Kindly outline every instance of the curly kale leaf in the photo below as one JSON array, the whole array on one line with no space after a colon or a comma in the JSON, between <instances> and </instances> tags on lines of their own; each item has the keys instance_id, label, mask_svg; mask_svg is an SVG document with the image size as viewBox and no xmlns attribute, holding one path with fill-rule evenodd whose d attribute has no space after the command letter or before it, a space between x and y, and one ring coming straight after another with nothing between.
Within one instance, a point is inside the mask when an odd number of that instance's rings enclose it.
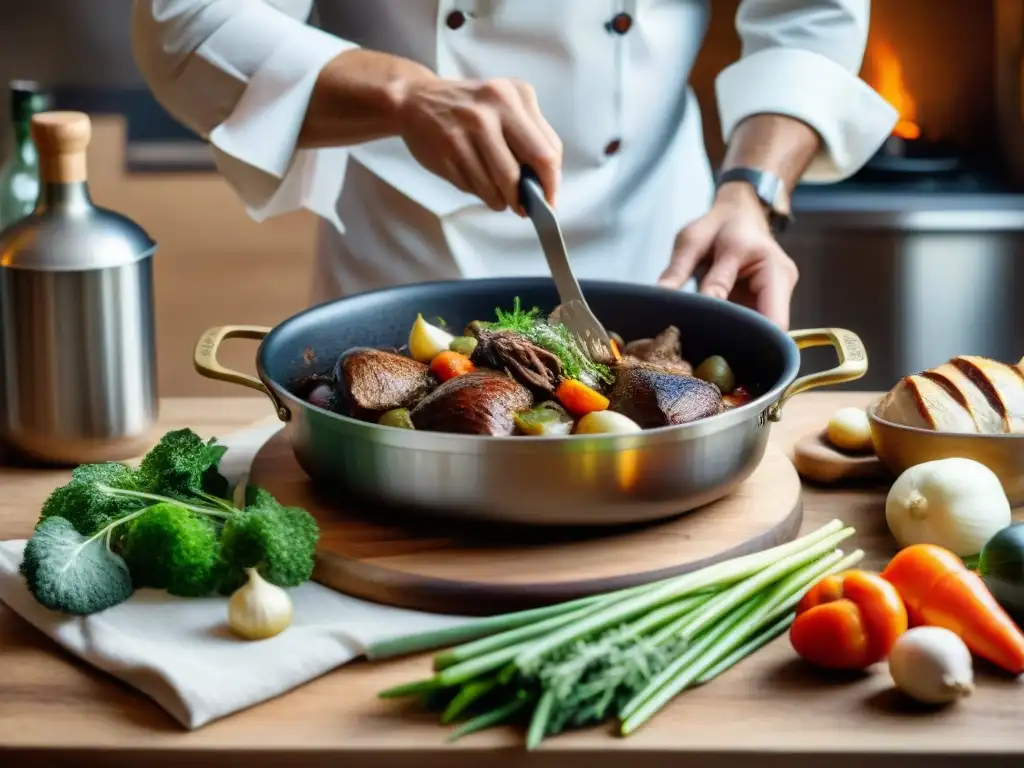
<instances>
[{"instance_id":1,"label":"curly kale leaf","mask_svg":"<svg viewBox=\"0 0 1024 768\"><path fill-rule=\"evenodd\" d=\"M180 506L170 503L160 503L153 506L126 524L121 540L121 552L138 587L149 587L166 590L169 594L186 597L201 597L215 592L218 577L219 533L216 518L198 515Z\"/></svg>"},{"instance_id":2,"label":"curly kale leaf","mask_svg":"<svg viewBox=\"0 0 1024 768\"><path fill-rule=\"evenodd\" d=\"M221 535L221 556L224 567L221 590L226 593L238 588L245 582L244 568L254 567L268 581L282 587L297 586L309 580L313 572L315 551L320 531L316 521L305 509L282 506L267 490L252 486L247 491L247 505L244 511L232 516L225 521Z\"/></svg>"},{"instance_id":3,"label":"curly kale leaf","mask_svg":"<svg viewBox=\"0 0 1024 768\"><path fill-rule=\"evenodd\" d=\"M133 491L141 490L142 483L136 471L124 464L111 462L107 463L82 465L73 470L71 482L54 490L43 504L40 523L55 515L68 520L80 534L91 536L114 521L144 506L149 503L136 498L114 496L100 490L104 487Z\"/></svg>"},{"instance_id":4,"label":"curly kale leaf","mask_svg":"<svg viewBox=\"0 0 1024 768\"><path fill-rule=\"evenodd\" d=\"M21 569L31 592L40 603L51 610L80 615L95 613L125 601L133 592L133 583L126 562L109 550L105 528L89 538L82 535L68 519L54 515L44 519L26 544Z\"/></svg>"},{"instance_id":5,"label":"curly kale leaf","mask_svg":"<svg viewBox=\"0 0 1024 768\"><path fill-rule=\"evenodd\" d=\"M219 473L218 464L228 448L217 444L215 437L205 442L193 431L188 428L169 432L147 453L140 464L139 472L151 492L172 496L177 494L198 493L204 492L222 498L229 492L229 482Z\"/></svg>"}]
</instances>

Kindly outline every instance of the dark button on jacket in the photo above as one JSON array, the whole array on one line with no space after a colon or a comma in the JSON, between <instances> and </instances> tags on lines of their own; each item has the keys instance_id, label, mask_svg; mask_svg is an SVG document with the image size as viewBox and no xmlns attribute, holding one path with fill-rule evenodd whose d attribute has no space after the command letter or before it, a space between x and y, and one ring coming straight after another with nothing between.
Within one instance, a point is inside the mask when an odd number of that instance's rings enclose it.
<instances>
[{"instance_id":1,"label":"dark button on jacket","mask_svg":"<svg viewBox=\"0 0 1024 768\"><path fill-rule=\"evenodd\" d=\"M632 26L633 20L630 14L622 12L614 16L608 24L609 30L620 35L626 34Z\"/></svg>"}]
</instances>

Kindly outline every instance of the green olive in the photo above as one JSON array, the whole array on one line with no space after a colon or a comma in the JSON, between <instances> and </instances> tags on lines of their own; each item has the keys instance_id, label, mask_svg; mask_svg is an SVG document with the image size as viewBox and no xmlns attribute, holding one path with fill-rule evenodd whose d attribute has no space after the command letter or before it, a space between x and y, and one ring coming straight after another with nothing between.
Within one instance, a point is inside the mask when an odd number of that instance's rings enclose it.
<instances>
[{"instance_id":1,"label":"green olive","mask_svg":"<svg viewBox=\"0 0 1024 768\"><path fill-rule=\"evenodd\" d=\"M409 410L405 408L397 408L385 412L380 417L378 421L380 425L406 429L414 429L414 427Z\"/></svg>"},{"instance_id":2,"label":"green olive","mask_svg":"<svg viewBox=\"0 0 1024 768\"><path fill-rule=\"evenodd\" d=\"M486 329L486 324L484 321L474 320L465 327L463 336L473 337L477 337L480 331Z\"/></svg>"},{"instance_id":3,"label":"green olive","mask_svg":"<svg viewBox=\"0 0 1024 768\"><path fill-rule=\"evenodd\" d=\"M478 339L472 336L456 336L449 345L450 350L466 356L470 358L478 344Z\"/></svg>"},{"instance_id":4,"label":"green olive","mask_svg":"<svg viewBox=\"0 0 1024 768\"><path fill-rule=\"evenodd\" d=\"M723 357L715 355L707 358L700 364L694 372L695 377L716 385L723 394L730 394L735 387L735 378L733 372L727 362Z\"/></svg>"},{"instance_id":5,"label":"green olive","mask_svg":"<svg viewBox=\"0 0 1024 768\"><path fill-rule=\"evenodd\" d=\"M574 425L572 416L559 404L551 401L546 401L530 410L514 414L514 421L519 430L525 434L534 436L557 435L569 435Z\"/></svg>"}]
</instances>

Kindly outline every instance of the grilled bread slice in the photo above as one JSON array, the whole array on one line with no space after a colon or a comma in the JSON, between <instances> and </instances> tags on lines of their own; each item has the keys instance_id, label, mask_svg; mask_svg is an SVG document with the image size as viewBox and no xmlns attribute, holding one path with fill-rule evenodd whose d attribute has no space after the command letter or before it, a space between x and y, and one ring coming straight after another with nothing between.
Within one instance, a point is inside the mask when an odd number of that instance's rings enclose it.
<instances>
[{"instance_id":1,"label":"grilled bread slice","mask_svg":"<svg viewBox=\"0 0 1024 768\"><path fill-rule=\"evenodd\" d=\"M978 356L958 356L948 362L927 371L904 378L884 397L877 414L885 420L918 428L947 432L994 434L1024 433L1024 358L1017 366Z\"/></svg>"}]
</instances>

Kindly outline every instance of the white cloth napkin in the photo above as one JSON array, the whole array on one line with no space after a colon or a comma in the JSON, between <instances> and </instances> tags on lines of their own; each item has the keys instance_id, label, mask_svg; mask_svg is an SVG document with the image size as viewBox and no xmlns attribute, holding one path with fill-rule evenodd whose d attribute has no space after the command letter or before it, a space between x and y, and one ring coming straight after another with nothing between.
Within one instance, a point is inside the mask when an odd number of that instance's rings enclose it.
<instances>
[{"instance_id":1,"label":"white cloth napkin","mask_svg":"<svg viewBox=\"0 0 1024 768\"><path fill-rule=\"evenodd\" d=\"M187 728L194 729L216 719L282 694L360 656L370 643L419 631L452 626L466 621L465 617L442 616L392 608L350 597L311 582L289 591L293 601L293 624L275 638L255 642L236 640L226 629L227 599L219 597L196 599L175 598L157 590L137 590L127 602L88 617L71 617L47 610L33 598L19 572L25 540L0 542L0 599L24 619L80 658L136 687L156 701ZM219 439L229 449L221 461L222 472L232 480L247 472L256 450L281 426L248 429Z\"/></svg>"}]
</instances>

